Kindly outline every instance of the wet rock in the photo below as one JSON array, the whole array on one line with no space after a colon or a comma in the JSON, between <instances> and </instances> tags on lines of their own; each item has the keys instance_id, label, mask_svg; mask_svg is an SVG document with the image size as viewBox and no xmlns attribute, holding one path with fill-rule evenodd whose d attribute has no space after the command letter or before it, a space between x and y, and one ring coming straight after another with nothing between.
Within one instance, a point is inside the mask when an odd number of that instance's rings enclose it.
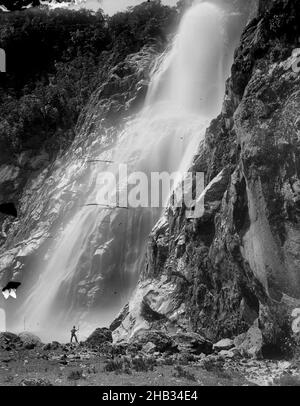
<instances>
[{"instance_id":1,"label":"wet rock","mask_svg":"<svg viewBox=\"0 0 300 406\"><path fill-rule=\"evenodd\" d=\"M213 349L219 351L225 350L229 350L234 347L234 344L233 340L226 338L228 339L223 339L213 345Z\"/></svg>"},{"instance_id":2,"label":"wet rock","mask_svg":"<svg viewBox=\"0 0 300 406\"><path fill-rule=\"evenodd\" d=\"M130 305L126 304L118 316L111 324L109 328L112 332L116 330L122 323L122 322L126 317L129 313L129 306Z\"/></svg>"},{"instance_id":3,"label":"wet rock","mask_svg":"<svg viewBox=\"0 0 300 406\"><path fill-rule=\"evenodd\" d=\"M240 305L240 310L242 319L248 324L251 326L258 317L258 312L254 309L250 307L247 303L247 301L243 298Z\"/></svg>"},{"instance_id":4,"label":"wet rock","mask_svg":"<svg viewBox=\"0 0 300 406\"><path fill-rule=\"evenodd\" d=\"M35 335L31 333L25 332L21 333L20 333L18 337L19 337L24 347L24 348L29 349L34 349L34 348L42 345L40 338Z\"/></svg>"},{"instance_id":5,"label":"wet rock","mask_svg":"<svg viewBox=\"0 0 300 406\"><path fill-rule=\"evenodd\" d=\"M9 165L1 165L0 168L0 184L4 183L5 182L10 182L14 181L18 177L20 170L17 166Z\"/></svg>"},{"instance_id":6,"label":"wet rock","mask_svg":"<svg viewBox=\"0 0 300 406\"><path fill-rule=\"evenodd\" d=\"M110 329L106 328L97 328L88 338L86 341L86 343L88 346L95 347L99 346L105 343L109 343L113 341L112 338L112 333Z\"/></svg>"},{"instance_id":7,"label":"wet rock","mask_svg":"<svg viewBox=\"0 0 300 406\"><path fill-rule=\"evenodd\" d=\"M41 153L30 160L29 165L32 169L37 170L42 168L49 164L49 154L45 152L41 152Z\"/></svg>"},{"instance_id":8,"label":"wet rock","mask_svg":"<svg viewBox=\"0 0 300 406\"><path fill-rule=\"evenodd\" d=\"M206 221L214 215L220 206L223 197L229 182L230 178L230 173L229 168L224 168L220 173L215 176L198 198L196 207L201 207L201 201L204 208L201 212L201 209L197 214L197 208L194 213L197 217L198 220L201 219L201 221Z\"/></svg>"}]
</instances>

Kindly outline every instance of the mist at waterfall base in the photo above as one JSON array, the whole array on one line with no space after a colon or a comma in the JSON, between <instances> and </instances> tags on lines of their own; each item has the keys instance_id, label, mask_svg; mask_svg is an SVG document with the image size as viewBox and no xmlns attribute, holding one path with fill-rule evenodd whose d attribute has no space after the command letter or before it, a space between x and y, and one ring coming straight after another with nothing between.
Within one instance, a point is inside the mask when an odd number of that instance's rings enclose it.
<instances>
[{"instance_id":1,"label":"mist at waterfall base","mask_svg":"<svg viewBox=\"0 0 300 406\"><path fill-rule=\"evenodd\" d=\"M145 256L148 236L164 208L146 208L110 209L103 207L85 206L96 201L101 172L97 165L91 167L85 162L86 170L80 184L80 204L62 220L64 227L53 226L54 241L49 248L24 277L21 294L15 304L7 303L8 328L13 331L27 330L36 333L45 341L56 340L65 341L69 340L69 331L73 325L80 326L80 340L85 339L96 327L107 326L127 302L136 285L139 274L145 264ZM130 172L140 171L150 176L151 172L162 172L187 171L210 120L220 112L225 88L225 81L228 76L234 50L243 26L243 18L213 2L205 1L195 3L184 15L170 51L161 57L153 71L152 78L145 104L138 116L128 121L113 147L105 152L99 152L98 159L109 159L114 162L104 170L117 174L118 164L127 163ZM74 164L67 153L66 158L66 177L74 175ZM96 151L92 143L85 153L87 159L92 151ZM56 182L68 182L64 179Z\"/></svg>"}]
</instances>

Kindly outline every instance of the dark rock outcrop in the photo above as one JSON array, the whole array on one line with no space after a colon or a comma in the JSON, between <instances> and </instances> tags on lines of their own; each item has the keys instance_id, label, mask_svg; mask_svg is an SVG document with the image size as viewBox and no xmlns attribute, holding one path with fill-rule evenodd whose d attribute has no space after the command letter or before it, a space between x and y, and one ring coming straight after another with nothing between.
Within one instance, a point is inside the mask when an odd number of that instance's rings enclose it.
<instances>
[{"instance_id":1,"label":"dark rock outcrop","mask_svg":"<svg viewBox=\"0 0 300 406\"><path fill-rule=\"evenodd\" d=\"M34 348L42 345L40 338L35 335L31 333L25 332L21 333L18 336L22 343L25 349L34 349Z\"/></svg>"},{"instance_id":2,"label":"dark rock outcrop","mask_svg":"<svg viewBox=\"0 0 300 406\"><path fill-rule=\"evenodd\" d=\"M213 347L212 343L200 335L195 333L190 332L188 333L175 333L172 337L177 347L179 352L199 355L200 354L211 354Z\"/></svg>"},{"instance_id":3,"label":"dark rock outcrop","mask_svg":"<svg viewBox=\"0 0 300 406\"><path fill-rule=\"evenodd\" d=\"M10 350L16 348L16 346L20 346L21 342L20 337L19 339L18 335L8 332L3 332L1 333L0 334L0 348L3 350Z\"/></svg>"},{"instance_id":4,"label":"dark rock outcrop","mask_svg":"<svg viewBox=\"0 0 300 406\"><path fill-rule=\"evenodd\" d=\"M104 328L98 328L87 338L86 343L89 347L98 347L106 343L111 343L112 341L112 334L110 329Z\"/></svg>"},{"instance_id":5,"label":"dark rock outcrop","mask_svg":"<svg viewBox=\"0 0 300 406\"><path fill-rule=\"evenodd\" d=\"M170 351L174 351L175 347L174 340L168 335L160 331L153 330L149 331L145 330L145 331L142 330L135 334L132 338L130 343L136 346L141 349L141 348L149 343L152 343L157 351L162 352Z\"/></svg>"}]
</instances>

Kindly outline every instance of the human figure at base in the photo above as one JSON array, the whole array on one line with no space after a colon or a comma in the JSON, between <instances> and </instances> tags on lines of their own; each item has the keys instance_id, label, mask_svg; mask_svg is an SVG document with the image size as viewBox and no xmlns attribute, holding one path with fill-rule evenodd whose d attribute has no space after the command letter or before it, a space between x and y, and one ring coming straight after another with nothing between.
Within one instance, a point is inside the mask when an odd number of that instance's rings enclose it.
<instances>
[{"instance_id":1,"label":"human figure at base","mask_svg":"<svg viewBox=\"0 0 300 406\"><path fill-rule=\"evenodd\" d=\"M78 339L77 338L76 333L78 330L74 325L71 331L71 337L70 342L72 343L74 337L76 343L78 343Z\"/></svg>"}]
</instances>

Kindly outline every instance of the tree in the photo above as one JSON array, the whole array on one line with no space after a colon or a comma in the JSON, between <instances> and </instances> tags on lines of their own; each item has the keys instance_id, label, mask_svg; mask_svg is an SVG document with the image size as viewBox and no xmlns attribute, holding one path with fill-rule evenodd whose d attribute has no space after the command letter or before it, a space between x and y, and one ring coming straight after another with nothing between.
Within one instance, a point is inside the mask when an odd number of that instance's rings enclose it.
<instances>
[{"instance_id":1,"label":"tree","mask_svg":"<svg viewBox=\"0 0 300 406\"><path fill-rule=\"evenodd\" d=\"M175 8L162 5L158 0L144 3L110 17L100 9L96 12L84 9L75 11L67 8L59 8L50 10L46 7L30 7L22 11L0 12L0 48L5 49L7 57L7 71L5 75L0 74L0 163L12 159L15 155L27 150L34 151L44 150L54 155L58 150L66 148L74 138L76 125L80 113L88 101L93 91L109 77L112 67L125 60L128 55L138 51L145 45L154 43L164 49L168 35L177 22L178 13ZM33 0L29 1L0 0L0 6L9 1L9 5L21 6L37 4Z\"/></svg>"}]
</instances>

